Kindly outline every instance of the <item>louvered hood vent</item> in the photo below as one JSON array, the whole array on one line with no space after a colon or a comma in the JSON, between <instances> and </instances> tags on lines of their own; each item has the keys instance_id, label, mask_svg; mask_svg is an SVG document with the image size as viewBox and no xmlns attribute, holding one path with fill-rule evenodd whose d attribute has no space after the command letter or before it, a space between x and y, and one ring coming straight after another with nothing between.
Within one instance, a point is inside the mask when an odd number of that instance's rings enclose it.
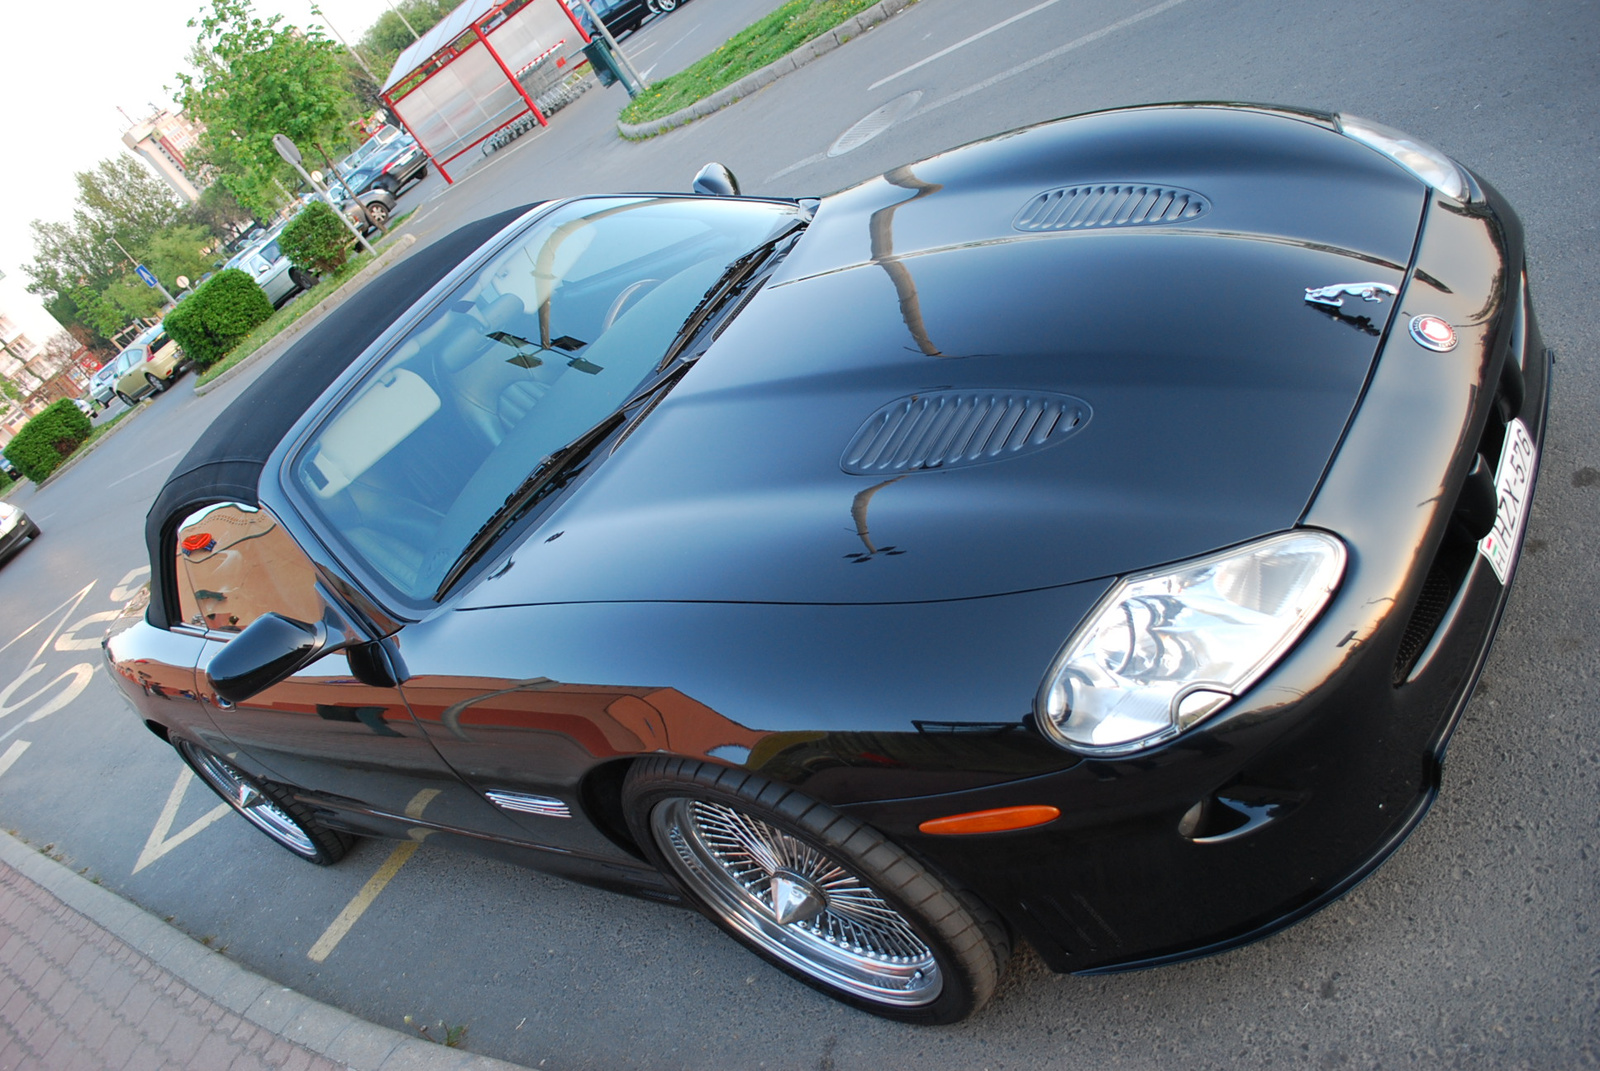
<instances>
[{"instance_id":1,"label":"louvered hood vent","mask_svg":"<svg viewBox=\"0 0 1600 1071\"><path fill-rule=\"evenodd\" d=\"M916 394L885 405L868 418L844 452L840 467L855 475L880 475L928 469L947 469L1002 460L1047 447L1066 438L1084 426L1091 415L1088 404L1077 398L1053 393L942 390Z\"/></svg>"},{"instance_id":2,"label":"louvered hood vent","mask_svg":"<svg viewBox=\"0 0 1600 1071\"><path fill-rule=\"evenodd\" d=\"M1211 204L1203 195L1181 188L1131 183L1102 183L1070 186L1047 191L1036 196L1021 211L1014 222L1014 228L1023 231L1058 231L1105 227L1165 224L1192 220L1209 211Z\"/></svg>"}]
</instances>

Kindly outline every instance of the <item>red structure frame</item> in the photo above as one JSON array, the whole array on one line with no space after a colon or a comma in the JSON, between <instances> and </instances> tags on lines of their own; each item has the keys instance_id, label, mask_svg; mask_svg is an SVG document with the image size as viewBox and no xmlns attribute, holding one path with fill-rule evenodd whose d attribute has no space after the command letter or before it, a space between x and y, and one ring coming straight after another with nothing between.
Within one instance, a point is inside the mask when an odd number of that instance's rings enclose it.
<instances>
[{"instance_id":1,"label":"red structure frame","mask_svg":"<svg viewBox=\"0 0 1600 1071\"><path fill-rule=\"evenodd\" d=\"M454 182L445 166L530 113L541 126L548 126L548 120L491 42L490 35L521 11L539 0L502 0L471 21L466 28L393 83L394 89L384 91L381 95L389 110L416 141L448 184ZM525 103L526 108L445 157L438 157L400 112L397 104L445 68L481 44ZM561 8L583 42L587 44L592 39L565 0L554 0ZM472 39L463 47L457 47L470 35Z\"/></svg>"}]
</instances>

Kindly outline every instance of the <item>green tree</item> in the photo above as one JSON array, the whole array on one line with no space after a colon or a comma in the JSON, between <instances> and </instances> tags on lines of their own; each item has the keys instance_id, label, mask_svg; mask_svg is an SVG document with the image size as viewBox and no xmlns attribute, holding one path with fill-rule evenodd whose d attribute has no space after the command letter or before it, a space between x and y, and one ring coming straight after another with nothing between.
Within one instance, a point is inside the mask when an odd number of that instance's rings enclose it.
<instances>
[{"instance_id":1,"label":"green tree","mask_svg":"<svg viewBox=\"0 0 1600 1071\"><path fill-rule=\"evenodd\" d=\"M155 318L160 312L165 301L158 291L148 286L132 272L95 290L85 287L73 295L81 320L102 337L109 340L134 320Z\"/></svg>"},{"instance_id":2,"label":"green tree","mask_svg":"<svg viewBox=\"0 0 1600 1071\"><path fill-rule=\"evenodd\" d=\"M143 249L156 234L179 221L186 211L168 186L131 155L123 154L101 161L89 170L75 175L78 192L73 220L76 229L91 240L109 241L113 236L131 251Z\"/></svg>"},{"instance_id":3,"label":"green tree","mask_svg":"<svg viewBox=\"0 0 1600 1071\"><path fill-rule=\"evenodd\" d=\"M204 227L217 238L226 241L255 219L248 209L244 208L223 182L214 181L201 192L200 200L191 207L191 215L195 222Z\"/></svg>"},{"instance_id":4,"label":"green tree","mask_svg":"<svg viewBox=\"0 0 1600 1071\"><path fill-rule=\"evenodd\" d=\"M400 14L386 10L363 34L357 46L381 78L386 78L400 53L414 42L413 36L406 26L407 21L419 36L426 33L456 6L453 2L434 0L403 0L397 6Z\"/></svg>"},{"instance_id":5,"label":"green tree","mask_svg":"<svg viewBox=\"0 0 1600 1071\"><path fill-rule=\"evenodd\" d=\"M184 218L185 211L167 187L130 154L107 159L74 177L79 192L71 220L49 222L35 219L32 224L36 258L23 268L30 280L27 289L40 297L48 310L65 326L87 329L97 337L85 341L101 349L126 320L115 322L118 315L131 309L159 308L160 294L137 295L124 285L108 304L100 299L110 286L131 280L145 289L132 274L132 265L114 243L119 242L133 256L146 256L153 241Z\"/></svg>"},{"instance_id":6,"label":"green tree","mask_svg":"<svg viewBox=\"0 0 1600 1071\"><path fill-rule=\"evenodd\" d=\"M292 174L273 149L273 134L284 133L307 153L319 142L342 146L348 142L348 124L359 110L337 45L315 28L303 31L282 21L282 16L257 17L249 0L211 0L210 10L188 24L201 32L190 58L194 71L177 75L184 109L207 128L201 142L204 161L221 170L228 188L243 205L261 215L273 205L272 179Z\"/></svg>"},{"instance_id":7,"label":"green tree","mask_svg":"<svg viewBox=\"0 0 1600 1071\"><path fill-rule=\"evenodd\" d=\"M166 229L151 240L145 255L145 263L163 283L175 292L178 288L176 281L179 276L187 276L194 282L212 268L212 259L202 251L213 245L215 240L207 229L197 224L178 224Z\"/></svg>"}]
</instances>

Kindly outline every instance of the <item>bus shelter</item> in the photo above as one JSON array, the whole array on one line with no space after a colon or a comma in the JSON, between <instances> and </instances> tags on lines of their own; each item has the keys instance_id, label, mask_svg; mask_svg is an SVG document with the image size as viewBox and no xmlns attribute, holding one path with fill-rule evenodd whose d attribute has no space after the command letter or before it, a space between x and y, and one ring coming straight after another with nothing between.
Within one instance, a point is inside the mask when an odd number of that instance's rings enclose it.
<instances>
[{"instance_id":1,"label":"bus shelter","mask_svg":"<svg viewBox=\"0 0 1600 1071\"><path fill-rule=\"evenodd\" d=\"M415 139L447 182L452 182L447 165L515 123L548 125L548 115L568 99L567 84L587 61L582 48L591 39L565 0L466 0L401 54L381 90L384 101Z\"/></svg>"}]
</instances>

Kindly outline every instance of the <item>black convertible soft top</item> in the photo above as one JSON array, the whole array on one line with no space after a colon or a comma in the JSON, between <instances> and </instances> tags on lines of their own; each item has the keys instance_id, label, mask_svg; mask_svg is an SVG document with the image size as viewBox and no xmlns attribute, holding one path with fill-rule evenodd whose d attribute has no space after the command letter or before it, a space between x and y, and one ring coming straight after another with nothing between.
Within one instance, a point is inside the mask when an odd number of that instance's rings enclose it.
<instances>
[{"instance_id":1,"label":"black convertible soft top","mask_svg":"<svg viewBox=\"0 0 1600 1071\"><path fill-rule=\"evenodd\" d=\"M286 433L338 376L399 316L467 257L532 205L500 212L462 227L391 268L334 311L296 343L217 417L173 470L146 516L146 540L152 566L152 596L147 616L152 626L169 627L176 608L169 603L176 591L172 542L179 523L192 512L219 501L256 505L261 468Z\"/></svg>"}]
</instances>

